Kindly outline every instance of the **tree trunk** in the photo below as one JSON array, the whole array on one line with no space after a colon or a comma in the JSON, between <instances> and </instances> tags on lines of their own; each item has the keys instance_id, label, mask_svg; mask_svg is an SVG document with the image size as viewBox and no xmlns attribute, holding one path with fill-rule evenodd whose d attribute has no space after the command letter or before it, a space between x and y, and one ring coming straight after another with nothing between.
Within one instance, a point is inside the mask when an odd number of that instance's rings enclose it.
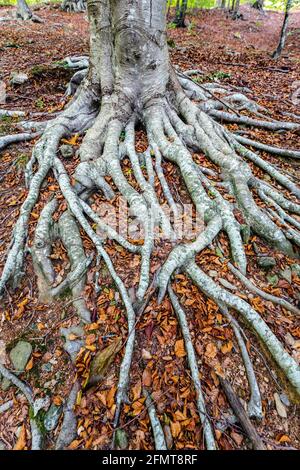
<instances>
[{"instance_id":1,"label":"tree trunk","mask_svg":"<svg viewBox=\"0 0 300 470\"><path fill-rule=\"evenodd\" d=\"M128 2L128 0L120 0L116 2L102 2L101 6L92 2L88 2L88 13L91 25L90 34L91 63L90 72L95 84L98 79L102 95L110 95L113 90L119 99L124 101L124 114L122 120L126 121L126 117L136 105L141 111L146 104L164 95L169 78L169 70L170 72L168 49L166 37L166 2L162 0L141 0L137 2ZM133 9L132 3L136 5Z\"/></svg>"},{"instance_id":2,"label":"tree trunk","mask_svg":"<svg viewBox=\"0 0 300 470\"><path fill-rule=\"evenodd\" d=\"M281 54L285 44L288 26L290 10L292 6L293 1L291 0L287 0L286 2L286 6L284 19L281 31L279 42L276 50L273 54L272 56L275 60L279 58Z\"/></svg>"},{"instance_id":3,"label":"tree trunk","mask_svg":"<svg viewBox=\"0 0 300 470\"><path fill-rule=\"evenodd\" d=\"M26 20L30 20L34 22L41 23L43 22L43 20L32 12L32 11L25 0L18 0L17 3L16 18L19 19L26 21Z\"/></svg>"},{"instance_id":4,"label":"tree trunk","mask_svg":"<svg viewBox=\"0 0 300 470\"><path fill-rule=\"evenodd\" d=\"M176 6L176 13L173 22L178 27L185 27L185 20L187 8L188 0L181 0L181 2L180 4L180 0L178 0Z\"/></svg>"},{"instance_id":5,"label":"tree trunk","mask_svg":"<svg viewBox=\"0 0 300 470\"><path fill-rule=\"evenodd\" d=\"M264 0L256 0L252 5L252 7L261 11L263 11L264 7Z\"/></svg>"},{"instance_id":6,"label":"tree trunk","mask_svg":"<svg viewBox=\"0 0 300 470\"><path fill-rule=\"evenodd\" d=\"M26 2L26 0L18 0L17 3L17 7L16 16L18 19L25 20L30 20L33 16L33 14L31 10Z\"/></svg>"}]
</instances>

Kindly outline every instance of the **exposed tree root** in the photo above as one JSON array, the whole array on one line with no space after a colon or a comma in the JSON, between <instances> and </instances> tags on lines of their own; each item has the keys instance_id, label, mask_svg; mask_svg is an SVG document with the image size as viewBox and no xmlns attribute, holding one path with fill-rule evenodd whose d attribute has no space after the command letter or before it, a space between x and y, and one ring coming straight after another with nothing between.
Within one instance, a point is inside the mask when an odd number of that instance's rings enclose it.
<instances>
[{"instance_id":1,"label":"exposed tree root","mask_svg":"<svg viewBox=\"0 0 300 470\"><path fill-rule=\"evenodd\" d=\"M146 405L148 412L150 420L154 438L155 448L157 450L167 450L167 447L162 427L156 413L155 406L150 395L146 389L144 391L144 395L146 399Z\"/></svg>"},{"instance_id":2,"label":"exposed tree root","mask_svg":"<svg viewBox=\"0 0 300 470\"><path fill-rule=\"evenodd\" d=\"M31 408L32 412L32 417L30 418L31 434L31 450L40 450L42 447L42 440L43 442L42 432L39 426L37 419L38 412L43 408L46 401L43 399L39 399L35 400L32 392L30 388L25 384L15 375L7 369L4 365L0 363L0 372L6 379L11 381L25 396Z\"/></svg>"},{"instance_id":3,"label":"exposed tree root","mask_svg":"<svg viewBox=\"0 0 300 470\"><path fill-rule=\"evenodd\" d=\"M91 317L82 295L86 281L86 274L93 259L86 257L78 228L83 230L95 246L97 261L103 260L121 296L126 310L128 330L124 354L120 368L116 397L116 408L113 425L117 428L124 401L128 402L127 394L135 339L136 314L131 299L106 250L100 231L130 252L139 254L141 258L140 279L136 295L140 304L146 298L150 282L150 262L155 240L155 228L160 227L174 243L176 238L172 223L163 210L155 190L154 181L157 176L168 204L174 216L178 216L178 209L163 170L162 159L176 164L197 211L204 221L204 230L190 243L177 244L170 253L158 276L159 302L168 291L182 331L196 396L197 405L207 449L216 449L213 431L206 408L199 377L199 371L185 313L170 286L172 274L181 268L207 297L215 301L232 325L243 359L250 388L249 415L258 418L262 417L261 399L253 367L243 339L239 325L230 313L230 308L248 324L264 344L295 390L300 394L300 370L294 359L289 355L263 319L248 303L221 287L198 267L194 259L223 232L227 235L234 264L228 266L246 288L296 314L299 310L284 299L279 299L258 289L246 278L247 259L241 233L242 228L235 215L235 208L239 209L249 229L288 255L295 255L293 244L300 245L300 223L297 218L300 213L300 205L293 201L300 196L300 189L290 178L244 145L288 157L299 158L299 151L280 150L233 135L214 120L260 127L271 130L299 130L299 124L259 119L221 111L219 101L212 99L210 89L217 93L219 85L207 90L172 71L165 96L152 94L139 106L121 93L104 93L101 101L97 87L91 84L90 76L83 72L70 92L76 92L72 102L59 116L47 123L44 133L36 145L26 171L27 196L20 210L0 282L1 295L9 283L16 287L23 273L23 263L27 240L29 217L38 199L41 187L48 173L52 170L68 208L55 223L53 217L58 205L56 199L49 201L42 210L36 229L32 253L41 297L45 300L56 298L67 289L71 290L73 303L82 322L91 322ZM136 218L143 229L144 243L140 245L128 240L102 220L91 202L91 195L100 190L109 201L116 194L105 177L110 177L118 192L128 203L132 217ZM87 131L79 152L81 161L74 174L74 185L57 153L61 137ZM70 262L70 270L64 280L57 284L50 258L53 242L60 238L67 251ZM64 420L56 448L66 447L75 433L73 407L79 387L76 381L66 406ZM240 93L229 93L223 88L225 105L241 108L262 117L266 111ZM146 392L156 448L166 448L159 420ZM146 129L149 147L142 156L135 150L135 130L138 123L142 123ZM188 148L201 152L218 168L219 172L197 165ZM276 183L276 187L254 176L247 159L269 174ZM121 160L125 155L129 159L138 190L129 183L122 169ZM254 190L269 207L265 211L257 205L253 196ZM279 192L278 184L293 193L289 200ZM84 71L85 57L70 61ZM283 223L280 228L273 220L276 214ZM234 196L235 203L229 202L227 195ZM142 158L145 163L145 172L141 165ZM201 101L196 104L189 96Z\"/></svg>"}]
</instances>

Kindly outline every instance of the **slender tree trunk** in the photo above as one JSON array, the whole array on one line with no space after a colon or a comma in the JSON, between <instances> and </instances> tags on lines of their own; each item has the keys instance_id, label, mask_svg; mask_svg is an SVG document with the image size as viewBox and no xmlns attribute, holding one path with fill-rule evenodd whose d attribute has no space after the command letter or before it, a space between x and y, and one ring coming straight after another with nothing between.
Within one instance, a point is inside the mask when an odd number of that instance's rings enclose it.
<instances>
[{"instance_id":1,"label":"slender tree trunk","mask_svg":"<svg viewBox=\"0 0 300 470\"><path fill-rule=\"evenodd\" d=\"M136 7L132 9L129 0L120 0L116 2L104 2L100 4L88 1L88 12L91 26L90 33L91 64L90 73L95 84L98 80L102 95L110 95L113 89L119 97L126 94L126 100L124 100L124 109L131 109L128 103L140 103L141 106L164 94L169 77L169 60L166 36L166 2L162 0L154 0L150 1L142 0L136 3Z\"/></svg>"},{"instance_id":2,"label":"slender tree trunk","mask_svg":"<svg viewBox=\"0 0 300 470\"><path fill-rule=\"evenodd\" d=\"M18 19L27 20L31 19L33 16L33 14L26 1L27 0L18 0L17 3L17 8L16 15Z\"/></svg>"},{"instance_id":3,"label":"slender tree trunk","mask_svg":"<svg viewBox=\"0 0 300 470\"><path fill-rule=\"evenodd\" d=\"M256 0L252 5L252 7L261 11L263 11L264 7L264 0Z\"/></svg>"},{"instance_id":4,"label":"slender tree trunk","mask_svg":"<svg viewBox=\"0 0 300 470\"><path fill-rule=\"evenodd\" d=\"M185 19L187 10L188 0L181 0L181 4L179 0L176 5L176 11L175 18L173 22L178 27L185 27Z\"/></svg>"},{"instance_id":5,"label":"slender tree trunk","mask_svg":"<svg viewBox=\"0 0 300 470\"><path fill-rule=\"evenodd\" d=\"M281 31L279 42L276 50L273 54L272 57L275 59L279 58L281 54L285 44L288 26L290 10L292 6L293 1L291 0L287 0L286 2L286 6L284 19Z\"/></svg>"}]
</instances>

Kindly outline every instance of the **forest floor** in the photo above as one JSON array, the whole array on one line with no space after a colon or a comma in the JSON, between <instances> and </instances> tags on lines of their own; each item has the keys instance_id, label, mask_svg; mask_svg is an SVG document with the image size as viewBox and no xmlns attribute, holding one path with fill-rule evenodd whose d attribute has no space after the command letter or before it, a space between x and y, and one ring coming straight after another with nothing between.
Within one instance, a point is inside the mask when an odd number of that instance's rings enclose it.
<instances>
[{"instance_id":1,"label":"forest floor","mask_svg":"<svg viewBox=\"0 0 300 470\"><path fill-rule=\"evenodd\" d=\"M270 110L270 117L284 119L283 112L299 113L299 100L292 98L300 81L300 11L292 15L287 43L282 58L275 63L269 56L276 46L283 16L276 12L260 13L248 7L243 7L244 20L234 21L219 10L199 11L196 16L189 16L189 27L179 30L169 28L170 50L173 63L184 69L202 69L206 79L249 88L251 97ZM126 338L126 320L121 301L105 268L101 265L99 282L102 287L99 295L95 294L93 277L96 267L92 266L84 294L93 316L93 323L87 327L88 332L86 344L74 367L64 349L60 328L79 323L71 302L67 299L48 305L40 303L30 255L26 259L26 274L16 292L8 291L0 306L0 356L7 359L6 353L21 339L31 342L33 352L21 379L30 384L36 395L48 394L56 405L63 404L77 372L81 378L86 376L92 356L118 337ZM130 404L124 406L119 426L126 431L131 449L154 449L153 437L142 393L142 385L151 385L158 414L167 434L170 447L177 449L204 449L203 436L195 403L195 397L177 320L167 296L159 307L153 296L137 326L137 339L130 380ZM43 7L36 13L46 21L42 24L13 21L2 23L0 33L0 79L7 84L7 99L4 108L38 112L55 112L63 107L65 88L71 76L69 71L57 66L56 62L69 55L88 54L88 25L85 14L67 14L53 7ZM174 288L185 308L199 360L203 388L209 413L214 427L219 449L248 449L250 444L239 424L230 424L230 410L216 372L222 369L244 404L249 397L248 385L243 365L232 330L212 301L208 301L183 275L176 275ZM264 419L254 425L268 449L300 448L299 408L289 400L272 366L263 357L257 340L245 326L250 351L262 396ZM112 435L112 420L115 408L114 397L122 353L121 349L99 386L83 392L77 399L78 436L70 445L71 449L109 449ZM30 157L33 142L8 147L1 155L0 164L1 189L0 194L0 269L3 265L13 226L25 197L24 166ZM292 299L296 306L300 304L300 279L290 267L295 261L273 250L257 237L252 236L246 248L249 264L247 276L260 288L281 297ZM202 252L197 261L206 272L215 271L218 277L229 282L236 293L253 305L295 359L300 359L300 325L292 314L248 292L230 273L225 262L221 260L216 249L212 247ZM11 398L15 399L14 407L0 415L0 441L9 449L30 447L30 431L27 402L11 387L5 391L0 388L0 405ZM135 286L138 281L139 258L108 242L107 250L127 287ZM273 134L250 128L249 134L264 142L299 149L299 136L290 132ZM58 187L50 174L30 221L29 245L32 241L38 214L51 193L57 193ZM185 200L185 190L173 165L165 162L164 169L170 186L179 200ZM57 244L52 257L57 273L62 276L68 269L66 252L61 244ZM167 255L171 245L155 248L150 272L155 272ZM267 273L257 265L257 252L272 256L277 264ZM284 170L295 174L300 164L263 155ZM11 72L27 73L30 79L21 86L10 86ZM13 118L0 121L0 134L9 133L17 124ZM146 146L144 132L140 130L136 148L142 151ZM53 447L59 427L47 438L46 447ZM65 165L70 175L74 170L78 160L66 160ZM83 242L87 253L94 251L92 244L86 236ZM203 156L198 155L202 164L215 168ZM124 170L130 181L129 162L124 161ZM228 255L226 236L221 236L220 240ZM1 7L0 16L4 16L10 9ZM74 139L74 148L79 147L80 139ZM61 210L65 206L61 196Z\"/></svg>"}]
</instances>

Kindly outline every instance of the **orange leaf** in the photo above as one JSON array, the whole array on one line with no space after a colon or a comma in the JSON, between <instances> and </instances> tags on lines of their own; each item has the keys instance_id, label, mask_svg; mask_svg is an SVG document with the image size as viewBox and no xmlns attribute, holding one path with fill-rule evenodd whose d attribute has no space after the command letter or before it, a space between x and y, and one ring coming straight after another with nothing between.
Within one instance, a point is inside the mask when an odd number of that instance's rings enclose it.
<instances>
[{"instance_id":1,"label":"orange leaf","mask_svg":"<svg viewBox=\"0 0 300 470\"><path fill-rule=\"evenodd\" d=\"M186 354L184 347L184 341L182 340L177 340L175 344L175 353L177 357L184 357Z\"/></svg>"},{"instance_id":2,"label":"orange leaf","mask_svg":"<svg viewBox=\"0 0 300 470\"><path fill-rule=\"evenodd\" d=\"M142 377L143 385L148 386L150 386L152 382L152 375L150 370L148 369L150 368L146 368L143 372L143 373Z\"/></svg>"},{"instance_id":3,"label":"orange leaf","mask_svg":"<svg viewBox=\"0 0 300 470\"><path fill-rule=\"evenodd\" d=\"M106 400L108 408L111 408L113 406L114 402L114 397L116 389L115 387L112 387L109 391L107 395Z\"/></svg>"},{"instance_id":4,"label":"orange leaf","mask_svg":"<svg viewBox=\"0 0 300 470\"><path fill-rule=\"evenodd\" d=\"M26 445L26 429L24 424L23 424L17 441L14 447L14 450L24 450L24 449Z\"/></svg>"},{"instance_id":5,"label":"orange leaf","mask_svg":"<svg viewBox=\"0 0 300 470\"><path fill-rule=\"evenodd\" d=\"M181 426L179 422L178 421L174 423L174 422L171 421L170 424L172 436L175 438L180 434L181 430Z\"/></svg>"},{"instance_id":6,"label":"orange leaf","mask_svg":"<svg viewBox=\"0 0 300 470\"><path fill-rule=\"evenodd\" d=\"M214 343L208 343L206 347L205 356L211 359L214 359L216 357L217 353L217 348Z\"/></svg>"},{"instance_id":7,"label":"orange leaf","mask_svg":"<svg viewBox=\"0 0 300 470\"><path fill-rule=\"evenodd\" d=\"M278 440L279 443L284 443L289 442L292 440L288 437L290 436L284 435L282 435L279 439L275 439Z\"/></svg>"},{"instance_id":8,"label":"orange leaf","mask_svg":"<svg viewBox=\"0 0 300 470\"><path fill-rule=\"evenodd\" d=\"M223 354L228 354L226 353L231 352L233 345L232 341L228 341L228 342L222 345L221 350Z\"/></svg>"},{"instance_id":9,"label":"orange leaf","mask_svg":"<svg viewBox=\"0 0 300 470\"><path fill-rule=\"evenodd\" d=\"M32 356L31 358L27 364L25 370L28 371L32 369L34 361Z\"/></svg>"}]
</instances>

